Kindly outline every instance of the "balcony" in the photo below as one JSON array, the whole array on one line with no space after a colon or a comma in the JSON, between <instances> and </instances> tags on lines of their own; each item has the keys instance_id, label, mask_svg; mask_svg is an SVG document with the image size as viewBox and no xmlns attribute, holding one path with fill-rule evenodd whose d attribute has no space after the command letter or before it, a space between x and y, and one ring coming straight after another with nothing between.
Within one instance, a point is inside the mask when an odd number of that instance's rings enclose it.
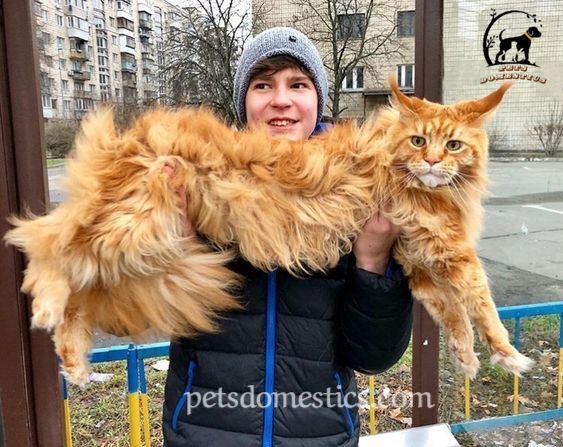
<instances>
[{"instance_id":1,"label":"balcony","mask_svg":"<svg viewBox=\"0 0 563 447\"><path fill-rule=\"evenodd\" d=\"M75 98L92 99L93 97L93 92L86 90L76 90L76 88L73 92L74 99Z\"/></svg>"},{"instance_id":2,"label":"balcony","mask_svg":"<svg viewBox=\"0 0 563 447\"><path fill-rule=\"evenodd\" d=\"M139 12L146 12L146 13L151 15L154 13L153 6L153 1L151 0L138 0L138 3L137 7Z\"/></svg>"},{"instance_id":3,"label":"balcony","mask_svg":"<svg viewBox=\"0 0 563 447\"><path fill-rule=\"evenodd\" d=\"M121 67L121 71L129 72L134 73L136 72L136 63L130 62L122 62Z\"/></svg>"},{"instance_id":4,"label":"balcony","mask_svg":"<svg viewBox=\"0 0 563 447\"><path fill-rule=\"evenodd\" d=\"M52 108L48 107L44 107L42 108L43 114L43 118L48 119L50 119L54 117L54 113Z\"/></svg>"},{"instance_id":5,"label":"balcony","mask_svg":"<svg viewBox=\"0 0 563 447\"><path fill-rule=\"evenodd\" d=\"M123 79L122 84L123 87L126 88L136 88L136 79Z\"/></svg>"},{"instance_id":6,"label":"balcony","mask_svg":"<svg viewBox=\"0 0 563 447\"><path fill-rule=\"evenodd\" d=\"M76 80L82 81L86 81L91 79L91 75L89 71L76 70L72 70L68 72L68 76Z\"/></svg>"},{"instance_id":7,"label":"balcony","mask_svg":"<svg viewBox=\"0 0 563 447\"><path fill-rule=\"evenodd\" d=\"M142 51L142 60L145 61L149 61L152 63L155 61L154 57L152 53L146 52L143 49Z\"/></svg>"},{"instance_id":8,"label":"balcony","mask_svg":"<svg viewBox=\"0 0 563 447\"><path fill-rule=\"evenodd\" d=\"M139 28L139 36L141 39L148 40L151 38L151 33L149 29Z\"/></svg>"},{"instance_id":9,"label":"balcony","mask_svg":"<svg viewBox=\"0 0 563 447\"><path fill-rule=\"evenodd\" d=\"M153 26L152 25L152 21L150 20L143 19L139 19L139 27L148 30L152 30Z\"/></svg>"},{"instance_id":10,"label":"balcony","mask_svg":"<svg viewBox=\"0 0 563 447\"><path fill-rule=\"evenodd\" d=\"M143 59L142 68L143 74L151 74L155 67L155 64L151 61L150 61Z\"/></svg>"},{"instance_id":11,"label":"balcony","mask_svg":"<svg viewBox=\"0 0 563 447\"><path fill-rule=\"evenodd\" d=\"M121 7L117 9L116 16L119 20L119 18L123 18L128 20L133 21L133 19L132 10L130 6L126 6L123 2Z\"/></svg>"},{"instance_id":12,"label":"balcony","mask_svg":"<svg viewBox=\"0 0 563 447\"><path fill-rule=\"evenodd\" d=\"M133 57L136 55L135 48L135 41L130 42L124 41L124 40L120 38L119 46L121 54L122 53L124 53L132 55Z\"/></svg>"},{"instance_id":13,"label":"balcony","mask_svg":"<svg viewBox=\"0 0 563 447\"><path fill-rule=\"evenodd\" d=\"M74 5L68 5L66 9L66 15L78 17L83 20L87 21L88 19L87 11Z\"/></svg>"},{"instance_id":14,"label":"balcony","mask_svg":"<svg viewBox=\"0 0 563 447\"><path fill-rule=\"evenodd\" d=\"M67 29L69 38L75 38L80 39L84 41L88 41L89 39L89 32L80 28L74 27L68 27Z\"/></svg>"},{"instance_id":15,"label":"balcony","mask_svg":"<svg viewBox=\"0 0 563 447\"><path fill-rule=\"evenodd\" d=\"M71 48L70 53L70 59L78 60L80 61L84 61L89 60L89 57L86 51L79 50Z\"/></svg>"}]
</instances>

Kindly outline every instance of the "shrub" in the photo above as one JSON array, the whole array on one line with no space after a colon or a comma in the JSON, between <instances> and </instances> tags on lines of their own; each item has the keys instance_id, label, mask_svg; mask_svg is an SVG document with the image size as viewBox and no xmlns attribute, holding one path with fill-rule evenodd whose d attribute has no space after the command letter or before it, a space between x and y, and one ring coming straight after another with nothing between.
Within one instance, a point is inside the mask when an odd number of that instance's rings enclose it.
<instances>
[{"instance_id":1,"label":"shrub","mask_svg":"<svg viewBox=\"0 0 563 447\"><path fill-rule=\"evenodd\" d=\"M69 153L73 146L75 135L78 129L78 124L76 121L66 120L56 121L47 122L45 126L45 139L47 154L53 158L64 158Z\"/></svg>"}]
</instances>

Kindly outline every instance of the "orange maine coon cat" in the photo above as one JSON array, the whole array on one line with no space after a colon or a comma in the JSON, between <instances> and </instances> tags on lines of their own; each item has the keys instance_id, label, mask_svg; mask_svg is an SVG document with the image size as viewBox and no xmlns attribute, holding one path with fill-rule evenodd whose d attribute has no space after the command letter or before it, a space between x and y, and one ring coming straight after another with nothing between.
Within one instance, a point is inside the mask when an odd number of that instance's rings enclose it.
<instances>
[{"instance_id":1,"label":"orange maine coon cat","mask_svg":"<svg viewBox=\"0 0 563 447\"><path fill-rule=\"evenodd\" d=\"M483 124L499 104L508 87L507 83L486 97L444 106L402 94L392 79L393 104L360 127L352 123L339 124L322 135L300 142L273 139L264 131L235 131L203 110L157 110L143 115L124 133L116 132L110 111L101 111L85 119L73 157L67 161L69 198L47 216L11 220L15 227L7 233L6 240L24 251L30 259L22 289L34 297L32 325L54 331L55 347L63 362L63 369L73 383L85 383L88 375L87 353L91 346L94 326L119 335L141 336L147 329L171 336L190 336L199 332L216 330L218 312L239 306L232 294L237 278L225 267L234 250L257 267L268 270L279 266L295 274L330 268L350 249L367 218L390 202L388 217L403 229L393 254L408 276L412 292L444 330L452 352L462 372L474 378L480 364L474 352L472 322L492 352L492 360L518 375L530 368L533 362L516 351L498 317L484 271L475 250L482 219L482 197L485 190L488 140ZM176 191L185 187L189 198L189 219L209 243L183 236L183 217Z\"/></svg>"}]
</instances>

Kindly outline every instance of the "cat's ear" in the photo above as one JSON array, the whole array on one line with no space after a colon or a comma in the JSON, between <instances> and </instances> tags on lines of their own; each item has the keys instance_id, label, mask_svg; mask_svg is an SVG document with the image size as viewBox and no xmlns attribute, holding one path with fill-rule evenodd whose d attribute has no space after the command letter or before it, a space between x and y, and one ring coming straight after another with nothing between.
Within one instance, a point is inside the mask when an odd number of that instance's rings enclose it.
<instances>
[{"instance_id":1,"label":"cat's ear","mask_svg":"<svg viewBox=\"0 0 563 447\"><path fill-rule=\"evenodd\" d=\"M494 91L481 99L466 101L459 103L455 106L459 111L466 115L469 121L479 125L484 121L493 117L506 92L514 83L514 81L507 81Z\"/></svg>"},{"instance_id":2,"label":"cat's ear","mask_svg":"<svg viewBox=\"0 0 563 447\"><path fill-rule=\"evenodd\" d=\"M390 74L388 78L392 93L391 103L394 108L398 110L401 114L408 115L416 114L424 105L423 101L416 97L410 97L406 95L401 91L399 87L396 79L394 75Z\"/></svg>"}]
</instances>

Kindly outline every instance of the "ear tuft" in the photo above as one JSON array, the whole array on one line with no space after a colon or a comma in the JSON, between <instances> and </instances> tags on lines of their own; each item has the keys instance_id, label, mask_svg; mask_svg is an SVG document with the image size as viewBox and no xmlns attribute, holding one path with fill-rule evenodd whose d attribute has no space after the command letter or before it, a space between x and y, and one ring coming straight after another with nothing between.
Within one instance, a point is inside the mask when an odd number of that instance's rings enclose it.
<instances>
[{"instance_id":1,"label":"ear tuft","mask_svg":"<svg viewBox=\"0 0 563 447\"><path fill-rule=\"evenodd\" d=\"M424 101L418 98L413 96L411 97L406 95L401 91L396 79L395 75L391 74L388 77L388 81L392 91L391 104L394 108L398 110L401 114L405 115L409 115L416 114L424 105Z\"/></svg>"},{"instance_id":2,"label":"ear tuft","mask_svg":"<svg viewBox=\"0 0 563 447\"><path fill-rule=\"evenodd\" d=\"M468 117L467 120L479 125L485 120L489 119L494 115L506 92L514 83L514 81L506 81L501 86L491 93L484 97L476 100L463 101L455 105L456 109Z\"/></svg>"}]
</instances>

